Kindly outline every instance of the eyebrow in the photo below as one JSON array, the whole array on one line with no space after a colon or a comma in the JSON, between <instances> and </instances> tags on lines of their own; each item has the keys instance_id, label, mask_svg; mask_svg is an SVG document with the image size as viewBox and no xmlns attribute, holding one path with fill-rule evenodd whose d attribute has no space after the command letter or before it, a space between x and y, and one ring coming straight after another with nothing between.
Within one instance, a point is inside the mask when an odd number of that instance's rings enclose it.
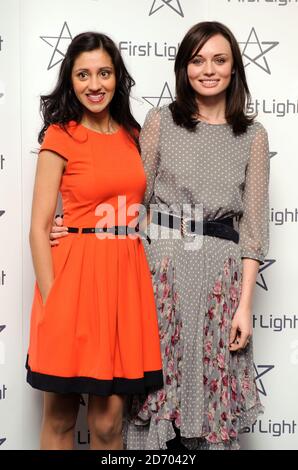
<instances>
[{"instance_id":1,"label":"eyebrow","mask_svg":"<svg viewBox=\"0 0 298 470\"><path fill-rule=\"evenodd\" d=\"M217 53L219 54L215 54L214 57L223 56L228 56L228 54L226 53ZM204 57L200 54L196 54L195 57Z\"/></svg>"},{"instance_id":2,"label":"eyebrow","mask_svg":"<svg viewBox=\"0 0 298 470\"><path fill-rule=\"evenodd\" d=\"M84 71L89 71L89 69L87 68L82 68L84 67L76 69L75 69L74 73L82 72L82 71L86 72ZM99 71L104 70L112 70L114 69L110 66L105 66L101 67L98 69Z\"/></svg>"}]
</instances>

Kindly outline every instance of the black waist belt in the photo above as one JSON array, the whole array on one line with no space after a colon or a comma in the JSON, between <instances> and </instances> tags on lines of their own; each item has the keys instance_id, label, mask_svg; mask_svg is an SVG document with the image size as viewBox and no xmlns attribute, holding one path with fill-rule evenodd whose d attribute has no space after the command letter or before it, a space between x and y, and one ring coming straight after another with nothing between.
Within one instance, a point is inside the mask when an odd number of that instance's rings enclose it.
<instances>
[{"instance_id":1,"label":"black waist belt","mask_svg":"<svg viewBox=\"0 0 298 470\"><path fill-rule=\"evenodd\" d=\"M227 217L222 219L218 219L210 221L196 221L189 218L185 218L164 212L154 211L151 223L170 228L179 230L183 236L195 234L222 238L224 239L231 240L237 244L239 243L239 234L233 227L233 217Z\"/></svg>"},{"instance_id":2,"label":"black waist belt","mask_svg":"<svg viewBox=\"0 0 298 470\"><path fill-rule=\"evenodd\" d=\"M80 233L85 234L94 233L92 234L99 233L111 233L115 235L124 235L133 234L138 235L142 238L145 238L150 244L151 242L150 238L144 233L145 232L140 231L138 226L134 227L122 226L116 226L112 227L96 227L86 228L68 227L68 232L71 233Z\"/></svg>"}]
</instances>

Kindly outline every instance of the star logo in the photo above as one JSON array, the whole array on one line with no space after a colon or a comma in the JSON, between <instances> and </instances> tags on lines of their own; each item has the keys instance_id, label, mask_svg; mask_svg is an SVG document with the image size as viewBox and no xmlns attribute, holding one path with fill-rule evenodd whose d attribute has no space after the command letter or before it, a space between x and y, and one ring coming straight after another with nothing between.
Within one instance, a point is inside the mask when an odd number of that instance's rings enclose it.
<instances>
[{"instance_id":1,"label":"star logo","mask_svg":"<svg viewBox=\"0 0 298 470\"><path fill-rule=\"evenodd\" d=\"M167 82L166 81L161 92L160 96L143 96L142 98L153 107L158 107L162 104L165 104L170 101L173 101L173 97L171 91Z\"/></svg>"},{"instance_id":2,"label":"star logo","mask_svg":"<svg viewBox=\"0 0 298 470\"><path fill-rule=\"evenodd\" d=\"M274 157L276 154L277 156L277 152L269 152L269 157L270 159Z\"/></svg>"},{"instance_id":3,"label":"star logo","mask_svg":"<svg viewBox=\"0 0 298 470\"><path fill-rule=\"evenodd\" d=\"M41 39L52 48L54 49L48 66L47 70L49 70L58 64L64 59L67 48L72 39L72 36L69 29L67 22L64 23L59 36L40 36Z\"/></svg>"},{"instance_id":4,"label":"star logo","mask_svg":"<svg viewBox=\"0 0 298 470\"><path fill-rule=\"evenodd\" d=\"M256 284L265 290L268 291L268 288L263 275L262 272L276 262L276 260L270 259L266 260L265 259L264 263L259 270L259 276L260 282L257 278L257 280Z\"/></svg>"},{"instance_id":5,"label":"star logo","mask_svg":"<svg viewBox=\"0 0 298 470\"><path fill-rule=\"evenodd\" d=\"M262 377L275 367L274 365L257 365L257 367L254 363L254 368L256 375L255 379L258 392L265 396L267 396L267 394L263 383L261 379L261 377Z\"/></svg>"},{"instance_id":6,"label":"star logo","mask_svg":"<svg viewBox=\"0 0 298 470\"><path fill-rule=\"evenodd\" d=\"M0 447L6 440L6 438L0 438Z\"/></svg>"},{"instance_id":7,"label":"star logo","mask_svg":"<svg viewBox=\"0 0 298 470\"><path fill-rule=\"evenodd\" d=\"M279 42L273 41L260 41L254 28L252 28L250 32L249 36L246 42L239 42L239 44L243 44L245 45L243 49L242 56L246 58L249 62L245 64L245 67L252 63L270 75L271 73L267 60L265 56L266 54L279 44Z\"/></svg>"},{"instance_id":8,"label":"star logo","mask_svg":"<svg viewBox=\"0 0 298 470\"><path fill-rule=\"evenodd\" d=\"M184 14L181 7L180 0L154 0L149 13L149 17L161 9L165 6L169 7L170 8L175 12L182 17L184 17Z\"/></svg>"},{"instance_id":9,"label":"star logo","mask_svg":"<svg viewBox=\"0 0 298 470\"><path fill-rule=\"evenodd\" d=\"M0 217L6 212L4 210L0 210Z\"/></svg>"},{"instance_id":10,"label":"star logo","mask_svg":"<svg viewBox=\"0 0 298 470\"><path fill-rule=\"evenodd\" d=\"M6 327L6 325L0 325L0 334Z\"/></svg>"}]
</instances>

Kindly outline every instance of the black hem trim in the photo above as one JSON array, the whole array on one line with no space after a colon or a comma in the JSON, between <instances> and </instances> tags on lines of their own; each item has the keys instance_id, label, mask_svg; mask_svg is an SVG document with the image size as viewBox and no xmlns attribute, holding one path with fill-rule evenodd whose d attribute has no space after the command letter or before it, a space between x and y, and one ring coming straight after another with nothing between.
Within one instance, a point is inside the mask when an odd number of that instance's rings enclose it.
<instances>
[{"instance_id":1,"label":"black hem trim","mask_svg":"<svg viewBox=\"0 0 298 470\"><path fill-rule=\"evenodd\" d=\"M144 377L139 379L114 378L111 380L103 380L85 377L61 377L39 373L32 371L29 365L29 357L28 355L26 360L27 378L27 382L34 388L44 391L65 394L71 393L84 394L90 394L102 396L135 394L147 394L152 391L157 390L163 387L163 377L162 370L144 372Z\"/></svg>"}]
</instances>

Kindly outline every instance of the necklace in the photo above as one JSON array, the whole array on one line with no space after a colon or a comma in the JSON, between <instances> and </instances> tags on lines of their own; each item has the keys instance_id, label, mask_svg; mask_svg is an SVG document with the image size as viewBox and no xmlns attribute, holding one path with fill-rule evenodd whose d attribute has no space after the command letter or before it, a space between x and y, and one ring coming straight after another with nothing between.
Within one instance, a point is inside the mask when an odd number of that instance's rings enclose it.
<instances>
[{"instance_id":1,"label":"necklace","mask_svg":"<svg viewBox=\"0 0 298 470\"><path fill-rule=\"evenodd\" d=\"M103 130L99 128L94 128L90 127L90 129L98 133L105 134L112 134L116 132L116 127L115 129L114 124L111 117L109 117L108 122L107 130Z\"/></svg>"},{"instance_id":2,"label":"necklace","mask_svg":"<svg viewBox=\"0 0 298 470\"><path fill-rule=\"evenodd\" d=\"M108 122L108 129L105 131L100 131L101 133L106 134L111 134L115 132L115 129L112 124L112 120L110 116Z\"/></svg>"}]
</instances>

